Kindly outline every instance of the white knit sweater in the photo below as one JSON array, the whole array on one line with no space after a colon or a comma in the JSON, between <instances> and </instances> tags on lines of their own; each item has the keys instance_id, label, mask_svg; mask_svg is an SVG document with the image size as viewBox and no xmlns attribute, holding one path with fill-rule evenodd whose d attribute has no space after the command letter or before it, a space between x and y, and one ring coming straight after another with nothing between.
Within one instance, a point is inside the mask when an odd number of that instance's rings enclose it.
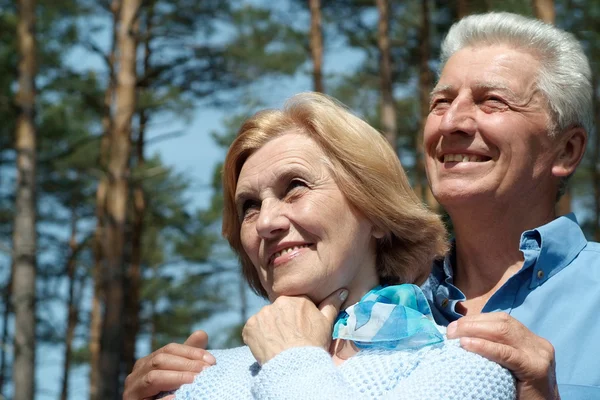
<instances>
[{"instance_id":1,"label":"white knit sweater","mask_svg":"<svg viewBox=\"0 0 600 400\"><path fill-rule=\"evenodd\" d=\"M495 400L516 399L515 382L510 372L497 364L462 349L456 340L447 340L441 343L414 350L362 350L339 366L335 365L327 352L318 347L299 347L284 351L265 364L262 368L258 365L247 347L211 351L218 363L200 373L192 384L182 386L176 393L176 400L209 399L237 400L252 399L294 400L333 399L364 399L427 400L434 399Z\"/></svg>"}]
</instances>

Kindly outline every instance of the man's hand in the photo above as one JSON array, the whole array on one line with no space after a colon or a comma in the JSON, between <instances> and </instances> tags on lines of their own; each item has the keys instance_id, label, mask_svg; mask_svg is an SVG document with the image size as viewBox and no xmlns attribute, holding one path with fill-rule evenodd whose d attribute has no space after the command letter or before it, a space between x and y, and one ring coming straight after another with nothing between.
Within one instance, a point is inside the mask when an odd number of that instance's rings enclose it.
<instances>
[{"instance_id":1,"label":"man's hand","mask_svg":"<svg viewBox=\"0 0 600 400\"><path fill-rule=\"evenodd\" d=\"M161 392L175 390L184 384L193 382L195 375L205 369L215 364L216 360L210 353L205 350L208 340L208 335L203 331L199 330L192 333L184 344L171 343L136 361L132 372L126 377L123 400L135 400L150 399ZM174 395L164 397L164 399L174 399Z\"/></svg>"},{"instance_id":2,"label":"man's hand","mask_svg":"<svg viewBox=\"0 0 600 400\"><path fill-rule=\"evenodd\" d=\"M462 317L448 326L447 335L449 339L460 338L461 346L465 349L481 355L503 366L511 371L517 379L517 391L519 400L559 400L555 371L555 354L553 345L545 339L534 334L522 324L504 312L494 312Z\"/></svg>"},{"instance_id":3,"label":"man's hand","mask_svg":"<svg viewBox=\"0 0 600 400\"><path fill-rule=\"evenodd\" d=\"M318 307L309 299L305 296L298 296L292 297L280 296L271 304L264 307L255 315L248 320L242 332L243 339L260 365L264 364L281 352L292 347L315 346L328 350L331 340L333 325L338 314L340 307L346 298L347 290L338 290L325 299Z\"/></svg>"}]
</instances>

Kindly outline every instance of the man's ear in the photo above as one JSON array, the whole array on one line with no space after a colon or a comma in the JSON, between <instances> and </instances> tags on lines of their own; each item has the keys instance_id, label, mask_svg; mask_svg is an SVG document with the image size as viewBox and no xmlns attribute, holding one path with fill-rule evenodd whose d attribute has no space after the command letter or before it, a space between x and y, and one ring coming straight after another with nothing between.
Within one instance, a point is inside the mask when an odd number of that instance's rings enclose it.
<instances>
[{"instance_id":1,"label":"man's ear","mask_svg":"<svg viewBox=\"0 0 600 400\"><path fill-rule=\"evenodd\" d=\"M556 139L559 141L560 148L557 157L554 162L552 170L553 175L559 177L565 177L571 175L582 160L585 150L587 142L587 133L582 127L574 127L559 135L562 136Z\"/></svg>"}]
</instances>

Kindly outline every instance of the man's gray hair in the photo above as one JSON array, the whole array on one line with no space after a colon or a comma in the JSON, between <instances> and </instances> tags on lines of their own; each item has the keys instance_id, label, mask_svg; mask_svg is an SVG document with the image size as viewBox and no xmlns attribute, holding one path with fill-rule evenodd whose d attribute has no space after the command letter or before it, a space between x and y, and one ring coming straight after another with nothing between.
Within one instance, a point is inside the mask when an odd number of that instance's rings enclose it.
<instances>
[{"instance_id":1,"label":"man's gray hair","mask_svg":"<svg viewBox=\"0 0 600 400\"><path fill-rule=\"evenodd\" d=\"M592 131L594 118L593 111L591 73L589 62L579 41L571 34L541 21L506 12L492 12L490 13L467 16L453 25L442 43L440 72L451 55L464 48L498 44L512 46L533 55L540 61L541 67L538 77L537 87L545 97L552 112L551 135L575 126L584 128L588 134Z\"/></svg>"}]
</instances>

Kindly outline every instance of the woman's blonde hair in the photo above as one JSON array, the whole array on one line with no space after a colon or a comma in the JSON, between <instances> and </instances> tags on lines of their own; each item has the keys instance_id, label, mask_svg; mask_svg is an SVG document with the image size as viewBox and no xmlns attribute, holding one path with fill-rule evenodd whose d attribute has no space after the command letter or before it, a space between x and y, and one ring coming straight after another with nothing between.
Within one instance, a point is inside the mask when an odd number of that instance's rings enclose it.
<instances>
[{"instance_id":1,"label":"woman's blonde hair","mask_svg":"<svg viewBox=\"0 0 600 400\"><path fill-rule=\"evenodd\" d=\"M235 194L239 175L243 165L249 156L273 139L287 133L296 132L305 134L318 144L326 156L323 162L327 163L338 186L351 205L360 212L377 228L385 233L383 238L377 240L376 268L382 284L411 283L421 284L429 274L433 260L444 255L447 250L446 231L439 217L424 206L411 189L406 175L395 152L382 135L368 124L348 111L344 105L329 97L316 93L302 93L289 98L282 110L270 110L260 111L244 122L227 154L223 170L224 209L222 233L241 260L244 275L255 292L266 297L255 268L243 249L240 237L241 222L235 203Z\"/></svg>"}]
</instances>

